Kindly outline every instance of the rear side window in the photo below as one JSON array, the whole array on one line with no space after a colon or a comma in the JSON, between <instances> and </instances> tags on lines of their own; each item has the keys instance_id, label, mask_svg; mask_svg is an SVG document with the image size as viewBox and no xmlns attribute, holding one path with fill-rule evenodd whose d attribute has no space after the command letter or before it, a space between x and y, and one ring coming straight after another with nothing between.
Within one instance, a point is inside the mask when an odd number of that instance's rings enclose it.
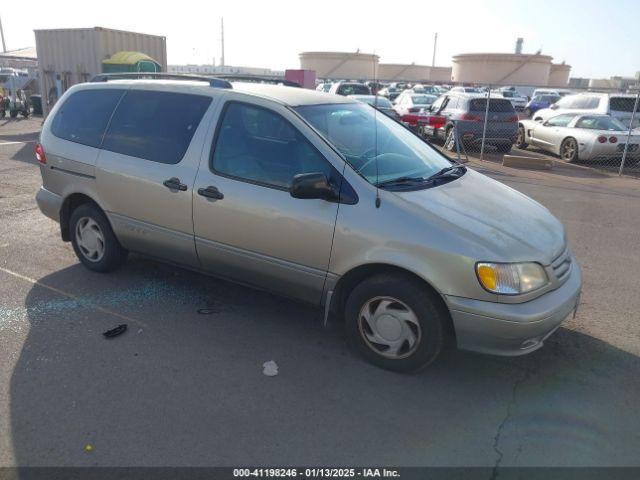
<instances>
[{"instance_id":1,"label":"rear side window","mask_svg":"<svg viewBox=\"0 0 640 480\"><path fill-rule=\"evenodd\" d=\"M113 111L124 92L123 90L111 89L88 89L73 93L64 103L56 114L52 122L51 131L58 138L93 147L99 148L106 128Z\"/></svg>"},{"instance_id":2,"label":"rear side window","mask_svg":"<svg viewBox=\"0 0 640 480\"><path fill-rule=\"evenodd\" d=\"M635 103L635 98L631 97L610 97L610 110L614 111L623 112L628 112L630 113L634 111Z\"/></svg>"},{"instance_id":3,"label":"rear side window","mask_svg":"<svg viewBox=\"0 0 640 480\"><path fill-rule=\"evenodd\" d=\"M515 111L510 101L505 99L490 99L489 107L489 111L495 113L511 113ZM478 99L474 99L470 101L470 111L475 111L482 112L486 111L486 105L487 107L486 99L482 98Z\"/></svg>"},{"instance_id":4,"label":"rear side window","mask_svg":"<svg viewBox=\"0 0 640 480\"><path fill-rule=\"evenodd\" d=\"M175 164L181 161L203 116L211 102L211 97L206 96L169 92L129 90L118 106L105 137L102 148L114 152L166 164Z\"/></svg>"}]
</instances>

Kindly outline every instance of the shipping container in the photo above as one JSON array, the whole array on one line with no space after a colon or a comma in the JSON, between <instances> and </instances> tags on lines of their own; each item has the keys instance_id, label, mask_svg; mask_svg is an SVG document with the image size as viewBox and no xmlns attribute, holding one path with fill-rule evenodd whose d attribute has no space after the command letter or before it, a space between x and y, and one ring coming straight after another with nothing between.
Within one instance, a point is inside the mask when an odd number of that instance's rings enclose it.
<instances>
[{"instance_id":1,"label":"shipping container","mask_svg":"<svg viewBox=\"0 0 640 480\"><path fill-rule=\"evenodd\" d=\"M167 71L166 37L97 27L91 28L69 29L35 30L36 46L39 68L44 116L64 92L73 85L88 81L94 76L103 72L103 62L119 52L138 52L150 57L160 66L162 71Z\"/></svg>"}]
</instances>

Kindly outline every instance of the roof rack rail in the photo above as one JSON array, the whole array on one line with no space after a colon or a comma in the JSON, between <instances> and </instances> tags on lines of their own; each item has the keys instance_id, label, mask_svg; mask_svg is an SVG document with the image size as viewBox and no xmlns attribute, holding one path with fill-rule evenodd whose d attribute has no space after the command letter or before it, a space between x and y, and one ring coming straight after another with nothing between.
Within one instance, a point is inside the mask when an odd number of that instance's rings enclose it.
<instances>
[{"instance_id":1,"label":"roof rack rail","mask_svg":"<svg viewBox=\"0 0 640 480\"><path fill-rule=\"evenodd\" d=\"M229 89L233 87L230 82L220 78L200 76L179 74L160 72L123 72L121 73L117 73L97 74L89 81L93 83L102 82L107 82L111 80L136 79L176 80L193 81L200 81L209 83L210 87Z\"/></svg>"},{"instance_id":2,"label":"roof rack rail","mask_svg":"<svg viewBox=\"0 0 640 480\"><path fill-rule=\"evenodd\" d=\"M277 84L285 86L301 88L301 85L296 82L289 80L279 76L240 74L217 74L216 77L221 79L241 81L253 83L260 83Z\"/></svg>"}]
</instances>

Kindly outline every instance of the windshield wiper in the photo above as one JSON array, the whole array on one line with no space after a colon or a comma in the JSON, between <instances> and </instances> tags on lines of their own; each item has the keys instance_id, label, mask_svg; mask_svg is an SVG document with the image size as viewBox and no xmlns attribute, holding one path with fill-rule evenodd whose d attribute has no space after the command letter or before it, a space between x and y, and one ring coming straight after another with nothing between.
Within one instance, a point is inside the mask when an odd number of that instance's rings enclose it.
<instances>
[{"instance_id":1,"label":"windshield wiper","mask_svg":"<svg viewBox=\"0 0 640 480\"><path fill-rule=\"evenodd\" d=\"M421 184L427 180L423 177L417 177L403 176L405 177L400 177L376 183L375 186L379 187L386 186L400 186Z\"/></svg>"},{"instance_id":2,"label":"windshield wiper","mask_svg":"<svg viewBox=\"0 0 640 480\"><path fill-rule=\"evenodd\" d=\"M427 181L432 180L443 178L452 178L450 177L456 178L460 176L466 172L466 166L459 164L455 164L448 167L443 168L438 172L432 175L426 179ZM453 174L458 171L461 173Z\"/></svg>"}]
</instances>

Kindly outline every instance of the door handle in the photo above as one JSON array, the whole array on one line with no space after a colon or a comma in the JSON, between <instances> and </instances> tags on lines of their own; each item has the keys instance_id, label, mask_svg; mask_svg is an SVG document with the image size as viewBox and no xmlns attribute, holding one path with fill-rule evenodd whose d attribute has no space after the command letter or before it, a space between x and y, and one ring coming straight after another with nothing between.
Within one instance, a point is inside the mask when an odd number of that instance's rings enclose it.
<instances>
[{"instance_id":1,"label":"door handle","mask_svg":"<svg viewBox=\"0 0 640 480\"><path fill-rule=\"evenodd\" d=\"M182 183L181 183L180 179L176 177L173 177L169 179L164 181L163 184L166 187L173 190L186 191L187 189L187 185Z\"/></svg>"},{"instance_id":2,"label":"door handle","mask_svg":"<svg viewBox=\"0 0 640 480\"><path fill-rule=\"evenodd\" d=\"M197 192L200 195L207 198L215 199L219 200L224 198L224 196L216 187L212 186L209 186L205 188L199 188Z\"/></svg>"}]
</instances>

